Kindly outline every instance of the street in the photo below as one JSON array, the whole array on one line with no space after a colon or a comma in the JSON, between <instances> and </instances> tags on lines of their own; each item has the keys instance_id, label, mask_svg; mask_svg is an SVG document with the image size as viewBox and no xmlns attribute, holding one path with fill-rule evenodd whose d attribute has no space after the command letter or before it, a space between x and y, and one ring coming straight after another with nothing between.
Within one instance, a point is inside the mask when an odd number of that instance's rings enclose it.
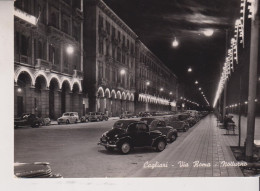
<instances>
[{"instance_id":1,"label":"street","mask_svg":"<svg viewBox=\"0 0 260 191\"><path fill-rule=\"evenodd\" d=\"M127 155L123 155L116 151L112 152L109 152L102 146L97 145L100 137L104 132L112 128L113 123L117 120L110 120L102 122L98 122L82 123L66 125L58 125L46 126L38 128L31 128L17 129L14 131L15 143L14 154L15 162L24 162L28 163L33 162L49 162L54 173L60 173L64 178L87 177L123 177L132 175L135 172L142 167L145 162L152 159L159 154L151 148L138 148ZM171 147L174 146L174 143L167 145L165 152ZM179 136L183 135L180 131Z\"/></svg>"},{"instance_id":2,"label":"street","mask_svg":"<svg viewBox=\"0 0 260 191\"><path fill-rule=\"evenodd\" d=\"M49 162L54 173L60 173L64 178L111 177L146 177L157 176L162 177L167 176L171 177L190 176L194 177L203 176L243 176L239 168L235 166L220 166L224 162L234 162L236 161L231 151L230 146L236 146L238 141L238 136L227 136L226 130L217 127L216 119L213 114L209 114L208 116L202 119L190 129L186 132L178 132L179 136L175 142L168 144L165 150L161 152L156 152L151 148L136 148L126 156L117 151L109 152L102 146L97 145L100 137L105 131L109 130L117 119L109 119L108 121L72 124L68 125L54 125L37 128L24 128L15 130L15 150L14 154L15 162L23 162L27 163L34 162ZM193 167L196 161L203 163L209 166L203 166ZM145 168L145 164L155 165L155 168ZM167 168L156 168L160 165L166 164Z\"/></svg>"}]
</instances>

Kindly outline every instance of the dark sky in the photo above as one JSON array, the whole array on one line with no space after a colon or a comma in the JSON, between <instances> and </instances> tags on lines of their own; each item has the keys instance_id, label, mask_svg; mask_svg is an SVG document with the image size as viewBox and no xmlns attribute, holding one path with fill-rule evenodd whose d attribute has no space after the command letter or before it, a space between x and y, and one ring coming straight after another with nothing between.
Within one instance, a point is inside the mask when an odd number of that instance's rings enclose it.
<instances>
[{"instance_id":1,"label":"dark sky","mask_svg":"<svg viewBox=\"0 0 260 191\"><path fill-rule=\"evenodd\" d=\"M239 18L240 0L104 0L105 3L139 36L140 40L174 72L178 76L179 80L183 82L191 89L195 89L195 80L198 80L210 104L212 104L215 94L220 74L220 67L222 68L225 59L226 41L226 29L233 29L234 24L236 19ZM195 96L189 98L202 104L203 100L198 90ZM210 37L206 37L202 31L209 28L214 30L214 34ZM175 36L180 44L177 48L173 48L171 44L174 39ZM193 73L187 73L187 69L189 66L193 68ZM233 31L228 34L233 34Z\"/></svg>"}]
</instances>

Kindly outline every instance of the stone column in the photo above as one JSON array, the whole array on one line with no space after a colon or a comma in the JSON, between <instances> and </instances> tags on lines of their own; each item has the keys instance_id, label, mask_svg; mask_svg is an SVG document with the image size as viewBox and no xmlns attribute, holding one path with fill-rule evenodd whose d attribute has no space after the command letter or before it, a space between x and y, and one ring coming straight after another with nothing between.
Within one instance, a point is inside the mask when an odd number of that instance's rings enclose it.
<instances>
[{"instance_id":1,"label":"stone column","mask_svg":"<svg viewBox=\"0 0 260 191\"><path fill-rule=\"evenodd\" d=\"M65 92L65 112L70 112L71 110L71 98L72 94L71 96L72 92Z\"/></svg>"},{"instance_id":2,"label":"stone column","mask_svg":"<svg viewBox=\"0 0 260 191\"><path fill-rule=\"evenodd\" d=\"M24 111L27 113L31 113L36 114L34 104L36 103L34 102L35 96L35 87L33 86L25 86L27 87L23 88L24 92L25 90L24 95L25 100L24 105Z\"/></svg>"},{"instance_id":3,"label":"stone column","mask_svg":"<svg viewBox=\"0 0 260 191\"><path fill-rule=\"evenodd\" d=\"M49 88L47 88L41 91L41 101L42 117L49 117Z\"/></svg>"},{"instance_id":4,"label":"stone column","mask_svg":"<svg viewBox=\"0 0 260 191\"><path fill-rule=\"evenodd\" d=\"M54 118L56 119L62 115L61 110L61 90L56 90L58 91L54 91Z\"/></svg>"},{"instance_id":5,"label":"stone column","mask_svg":"<svg viewBox=\"0 0 260 191\"><path fill-rule=\"evenodd\" d=\"M104 113L105 111L105 98L103 97L101 98L100 99L100 111Z\"/></svg>"}]
</instances>

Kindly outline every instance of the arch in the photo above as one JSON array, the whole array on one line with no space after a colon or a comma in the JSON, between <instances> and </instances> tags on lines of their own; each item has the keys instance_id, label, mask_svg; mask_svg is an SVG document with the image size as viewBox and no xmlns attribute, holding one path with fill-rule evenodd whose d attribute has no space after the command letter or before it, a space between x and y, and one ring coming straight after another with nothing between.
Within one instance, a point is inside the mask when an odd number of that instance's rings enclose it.
<instances>
[{"instance_id":1,"label":"arch","mask_svg":"<svg viewBox=\"0 0 260 191\"><path fill-rule=\"evenodd\" d=\"M70 91L72 91L72 86L70 82L69 78L65 77L63 77L61 81L61 88L63 84L63 83L67 82L69 86Z\"/></svg>"},{"instance_id":2,"label":"arch","mask_svg":"<svg viewBox=\"0 0 260 191\"><path fill-rule=\"evenodd\" d=\"M49 87L52 80L55 79L58 83L59 89L63 88L62 87L62 83L59 77L55 74L51 74L49 78L48 87Z\"/></svg>"},{"instance_id":3,"label":"arch","mask_svg":"<svg viewBox=\"0 0 260 191\"><path fill-rule=\"evenodd\" d=\"M131 96L129 92L127 92L126 96L126 100L130 101L131 100Z\"/></svg>"},{"instance_id":4,"label":"arch","mask_svg":"<svg viewBox=\"0 0 260 191\"><path fill-rule=\"evenodd\" d=\"M48 89L49 87L49 80L45 72L41 71L39 71L35 73L34 76L35 82L36 84L36 81L39 76L43 76L46 82L46 85Z\"/></svg>"},{"instance_id":5,"label":"arch","mask_svg":"<svg viewBox=\"0 0 260 191\"><path fill-rule=\"evenodd\" d=\"M120 91L118 89L116 96L117 94L117 99L122 99L122 95Z\"/></svg>"},{"instance_id":6,"label":"arch","mask_svg":"<svg viewBox=\"0 0 260 191\"><path fill-rule=\"evenodd\" d=\"M131 96L130 100L133 101L134 101L134 94L132 92L131 95L129 96Z\"/></svg>"},{"instance_id":7,"label":"arch","mask_svg":"<svg viewBox=\"0 0 260 191\"><path fill-rule=\"evenodd\" d=\"M111 93L111 98L117 99L116 93L115 90L112 90Z\"/></svg>"},{"instance_id":8,"label":"arch","mask_svg":"<svg viewBox=\"0 0 260 191\"><path fill-rule=\"evenodd\" d=\"M21 68L17 69L14 75L15 75L14 78L16 84L18 80L20 74L24 72L28 74L30 76L31 80L31 85L33 85L34 87L35 83L35 79L33 75L29 69L24 67L19 67Z\"/></svg>"},{"instance_id":9,"label":"arch","mask_svg":"<svg viewBox=\"0 0 260 191\"><path fill-rule=\"evenodd\" d=\"M105 90L105 96L106 98L110 98L111 96L110 90L107 88Z\"/></svg>"},{"instance_id":10,"label":"arch","mask_svg":"<svg viewBox=\"0 0 260 191\"><path fill-rule=\"evenodd\" d=\"M82 86L80 80L73 78L73 80L71 82L71 88L73 89L74 84L77 84L79 88L79 91L82 92Z\"/></svg>"},{"instance_id":11,"label":"arch","mask_svg":"<svg viewBox=\"0 0 260 191\"><path fill-rule=\"evenodd\" d=\"M74 87L77 86L78 88L79 93L81 91L80 88L80 84L79 86L78 82L74 82L72 85L72 91L74 92L75 91Z\"/></svg>"},{"instance_id":12,"label":"arch","mask_svg":"<svg viewBox=\"0 0 260 191\"><path fill-rule=\"evenodd\" d=\"M122 92L122 99L125 100L126 100L126 96L125 92Z\"/></svg>"},{"instance_id":13,"label":"arch","mask_svg":"<svg viewBox=\"0 0 260 191\"><path fill-rule=\"evenodd\" d=\"M104 97L105 94L104 91L103 87L99 87L97 91L97 96L100 97Z\"/></svg>"}]
</instances>

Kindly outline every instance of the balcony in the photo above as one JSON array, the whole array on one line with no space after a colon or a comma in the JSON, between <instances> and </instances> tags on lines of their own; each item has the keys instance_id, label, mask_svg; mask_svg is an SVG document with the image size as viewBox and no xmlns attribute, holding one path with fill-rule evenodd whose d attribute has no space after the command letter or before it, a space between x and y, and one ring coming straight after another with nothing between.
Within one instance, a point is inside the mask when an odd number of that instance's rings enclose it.
<instances>
[{"instance_id":1,"label":"balcony","mask_svg":"<svg viewBox=\"0 0 260 191\"><path fill-rule=\"evenodd\" d=\"M41 59L36 59L36 63L35 68L38 69L46 71L51 71L52 67L52 63L48 61Z\"/></svg>"},{"instance_id":2,"label":"balcony","mask_svg":"<svg viewBox=\"0 0 260 191\"><path fill-rule=\"evenodd\" d=\"M77 19L83 20L83 13L79 8L75 8L74 10L74 14Z\"/></svg>"},{"instance_id":3,"label":"balcony","mask_svg":"<svg viewBox=\"0 0 260 191\"><path fill-rule=\"evenodd\" d=\"M107 86L108 83L106 79L102 78L99 78L98 83L98 85L103 86Z\"/></svg>"},{"instance_id":4,"label":"balcony","mask_svg":"<svg viewBox=\"0 0 260 191\"><path fill-rule=\"evenodd\" d=\"M23 24L27 27L36 27L37 22L37 18L36 17L25 12L15 7L14 8L14 15L18 18L22 20L19 20L20 25L21 24Z\"/></svg>"},{"instance_id":5,"label":"balcony","mask_svg":"<svg viewBox=\"0 0 260 191\"><path fill-rule=\"evenodd\" d=\"M52 26L48 26L48 36L52 39L56 41L63 42L67 42L69 40L75 42L76 42L75 38L56 28Z\"/></svg>"},{"instance_id":6,"label":"balcony","mask_svg":"<svg viewBox=\"0 0 260 191\"><path fill-rule=\"evenodd\" d=\"M83 80L83 72L78 70L73 70L73 78L79 78L79 80Z\"/></svg>"}]
</instances>

